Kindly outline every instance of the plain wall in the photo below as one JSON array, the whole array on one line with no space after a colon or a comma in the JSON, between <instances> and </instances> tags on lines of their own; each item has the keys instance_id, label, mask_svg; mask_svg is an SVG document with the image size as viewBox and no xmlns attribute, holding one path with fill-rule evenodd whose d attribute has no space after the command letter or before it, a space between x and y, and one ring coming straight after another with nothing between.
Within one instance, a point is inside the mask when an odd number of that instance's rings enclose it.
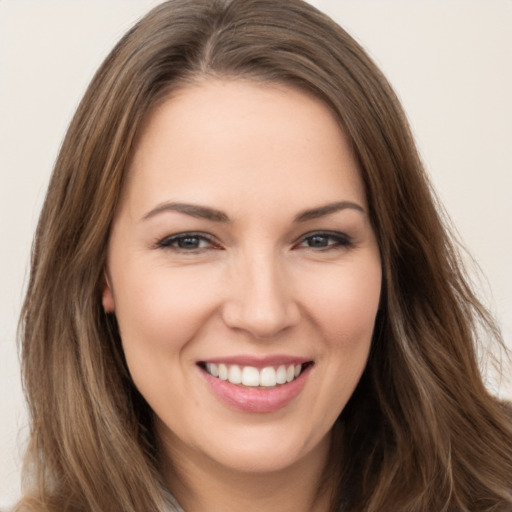
<instances>
[{"instance_id":1,"label":"plain wall","mask_svg":"<svg viewBox=\"0 0 512 512\"><path fill-rule=\"evenodd\" d=\"M512 2L508 0L340 0L311 2L330 14L364 46L390 79L406 109L423 158L435 186L462 239L488 279L479 278L484 301L497 315L508 344L512 343L512 139ZM0 0L0 397L0 508L13 504L20 492L20 454L24 444L26 425L15 341L16 324L27 274L31 240L53 163L70 118L94 71L121 35L157 0ZM495 381L489 373L489 386L502 396L512 398L512 389Z\"/></svg>"}]
</instances>

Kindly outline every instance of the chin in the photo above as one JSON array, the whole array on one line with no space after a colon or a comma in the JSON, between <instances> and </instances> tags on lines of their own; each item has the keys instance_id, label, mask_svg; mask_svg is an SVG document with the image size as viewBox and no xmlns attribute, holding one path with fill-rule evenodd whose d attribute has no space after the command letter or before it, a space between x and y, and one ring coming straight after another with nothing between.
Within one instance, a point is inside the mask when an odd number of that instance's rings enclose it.
<instances>
[{"instance_id":1,"label":"chin","mask_svg":"<svg viewBox=\"0 0 512 512\"><path fill-rule=\"evenodd\" d=\"M240 473L250 473L265 474L279 472L287 469L300 461L305 455L294 452L284 452L277 450L266 450L259 448L254 448L244 449L240 449L221 454L216 457L216 461L229 470Z\"/></svg>"},{"instance_id":2,"label":"chin","mask_svg":"<svg viewBox=\"0 0 512 512\"><path fill-rule=\"evenodd\" d=\"M244 428L237 434L232 432L223 439L219 436L211 437L218 440L214 446L203 447L199 448L214 464L230 472L261 474L275 473L306 464L313 460L320 460L325 461L330 443L330 437L329 432L319 439L302 432L296 435L290 434L289 430L284 432L280 429L264 428L260 427L256 433L250 427Z\"/></svg>"}]
</instances>

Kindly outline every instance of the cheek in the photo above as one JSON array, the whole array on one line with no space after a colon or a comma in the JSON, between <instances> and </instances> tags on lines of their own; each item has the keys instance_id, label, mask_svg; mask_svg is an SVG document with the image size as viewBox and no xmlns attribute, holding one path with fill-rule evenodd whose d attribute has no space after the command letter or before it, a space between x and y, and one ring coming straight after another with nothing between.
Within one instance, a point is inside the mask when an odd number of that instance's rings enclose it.
<instances>
[{"instance_id":1,"label":"cheek","mask_svg":"<svg viewBox=\"0 0 512 512\"><path fill-rule=\"evenodd\" d=\"M372 258L358 264L339 268L337 272L331 271L316 288L317 293L312 296L311 305L311 314L325 348L325 379L323 383L325 394L336 417L342 410L355 388L366 365L371 344L381 291L381 274L380 259Z\"/></svg>"},{"instance_id":2,"label":"cheek","mask_svg":"<svg viewBox=\"0 0 512 512\"><path fill-rule=\"evenodd\" d=\"M148 264L149 270L134 269L128 274L134 277L118 280L119 286L115 288L116 304L116 314L125 351L128 359L131 352L145 353L145 357L156 359L166 352L171 354L180 349L195 335L216 308L216 292L215 276L208 277L199 272L187 269L176 270Z\"/></svg>"},{"instance_id":3,"label":"cheek","mask_svg":"<svg viewBox=\"0 0 512 512\"><path fill-rule=\"evenodd\" d=\"M381 285L381 275L380 260L375 257L369 259L356 261L329 268L325 267L325 273L320 269L314 273L310 272L303 282L303 296L308 298L304 305L314 329L308 334L318 348L316 356L318 373L311 374L314 381L314 396L308 409L308 415L314 423L311 432L327 432L346 405L358 383L366 365L371 343L375 320L379 304Z\"/></svg>"},{"instance_id":4,"label":"cheek","mask_svg":"<svg viewBox=\"0 0 512 512\"><path fill-rule=\"evenodd\" d=\"M176 389L187 389L188 383L182 369L190 366L191 362L188 348L199 335L216 308L216 294L212 276L208 277L199 272L186 269L176 270L147 264L150 270L141 271L140 267L124 274L124 278L117 281L118 285L115 289L116 300L116 311L123 348L128 368L135 385L157 414L174 409L185 409L184 393L175 393Z\"/></svg>"},{"instance_id":5,"label":"cheek","mask_svg":"<svg viewBox=\"0 0 512 512\"><path fill-rule=\"evenodd\" d=\"M331 271L323 276L317 274L314 280L309 283L310 297L310 310L315 322L322 331L327 340L336 345L341 349L357 349L359 345L369 343L372 334L380 299L381 287L381 272L380 261L374 259L363 265L353 265Z\"/></svg>"}]
</instances>

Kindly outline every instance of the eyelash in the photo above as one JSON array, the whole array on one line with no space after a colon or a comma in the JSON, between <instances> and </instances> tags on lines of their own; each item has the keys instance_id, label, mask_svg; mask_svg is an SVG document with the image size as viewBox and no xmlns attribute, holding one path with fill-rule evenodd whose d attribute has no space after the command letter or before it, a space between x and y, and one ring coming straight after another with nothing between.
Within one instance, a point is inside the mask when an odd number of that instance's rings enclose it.
<instances>
[{"instance_id":1,"label":"eyelash","mask_svg":"<svg viewBox=\"0 0 512 512\"><path fill-rule=\"evenodd\" d=\"M210 237L203 233L191 232L187 232L165 237L155 243L156 248L173 250L188 253L194 253L201 252L209 248L218 249L222 248ZM353 242L349 236L338 232L331 232L322 231L309 233L303 236L298 243L294 245L294 249L302 246L307 249L312 249L316 251L326 251L336 249L353 247ZM314 240L317 239L316 243L325 243L325 245L309 246L303 246L305 242ZM179 244L187 243L187 240L191 241L194 240L198 246L192 247L179 246ZM199 246L205 241L211 247L205 246Z\"/></svg>"},{"instance_id":2,"label":"eyelash","mask_svg":"<svg viewBox=\"0 0 512 512\"><path fill-rule=\"evenodd\" d=\"M185 242L187 239L190 240L195 239L201 244L202 242L206 242L214 248L219 250L219 247L212 238L202 233L192 232L187 232L185 233L181 233L163 238L156 243L157 248L174 250L182 252L198 252L208 248L209 247L181 247L177 244Z\"/></svg>"},{"instance_id":3,"label":"eyelash","mask_svg":"<svg viewBox=\"0 0 512 512\"><path fill-rule=\"evenodd\" d=\"M306 234L302 237L300 242L298 245L299 247L305 242L309 240L318 239L322 239L324 240L329 239L333 241L333 243L327 242L327 245L307 246L305 248L313 249L319 251L325 251L334 249L347 248L352 247L353 243L352 239L348 235L337 232L321 231Z\"/></svg>"}]
</instances>

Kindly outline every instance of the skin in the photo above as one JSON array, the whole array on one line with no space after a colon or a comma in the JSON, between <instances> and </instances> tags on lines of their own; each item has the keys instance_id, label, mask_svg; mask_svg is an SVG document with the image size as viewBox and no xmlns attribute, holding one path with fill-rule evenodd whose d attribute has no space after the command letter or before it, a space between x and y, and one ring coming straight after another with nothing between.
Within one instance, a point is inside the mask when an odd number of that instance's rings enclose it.
<instances>
[{"instance_id":1,"label":"skin","mask_svg":"<svg viewBox=\"0 0 512 512\"><path fill-rule=\"evenodd\" d=\"M109 243L103 302L105 309L116 313L129 370L136 385L154 411L165 470L170 489L188 512L246 510L313 511L328 510L328 496L315 496L329 449L331 427L353 392L367 361L381 288L381 265L378 245L367 213L368 209L361 175L344 135L326 105L301 91L284 86L259 84L240 80L203 80L176 93L150 113L136 147ZM264 413L237 410L224 402L212 391L198 362L233 356L265 357L278 354L302 358L312 362L299 395L278 410ZM198 218L197 212L172 210L170 203L199 205L221 211L229 220ZM344 208L318 212L296 221L304 211L346 201ZM187 248L173 235L198 231L208 239L190 238Z\"/></svg>"}]
</instances>

